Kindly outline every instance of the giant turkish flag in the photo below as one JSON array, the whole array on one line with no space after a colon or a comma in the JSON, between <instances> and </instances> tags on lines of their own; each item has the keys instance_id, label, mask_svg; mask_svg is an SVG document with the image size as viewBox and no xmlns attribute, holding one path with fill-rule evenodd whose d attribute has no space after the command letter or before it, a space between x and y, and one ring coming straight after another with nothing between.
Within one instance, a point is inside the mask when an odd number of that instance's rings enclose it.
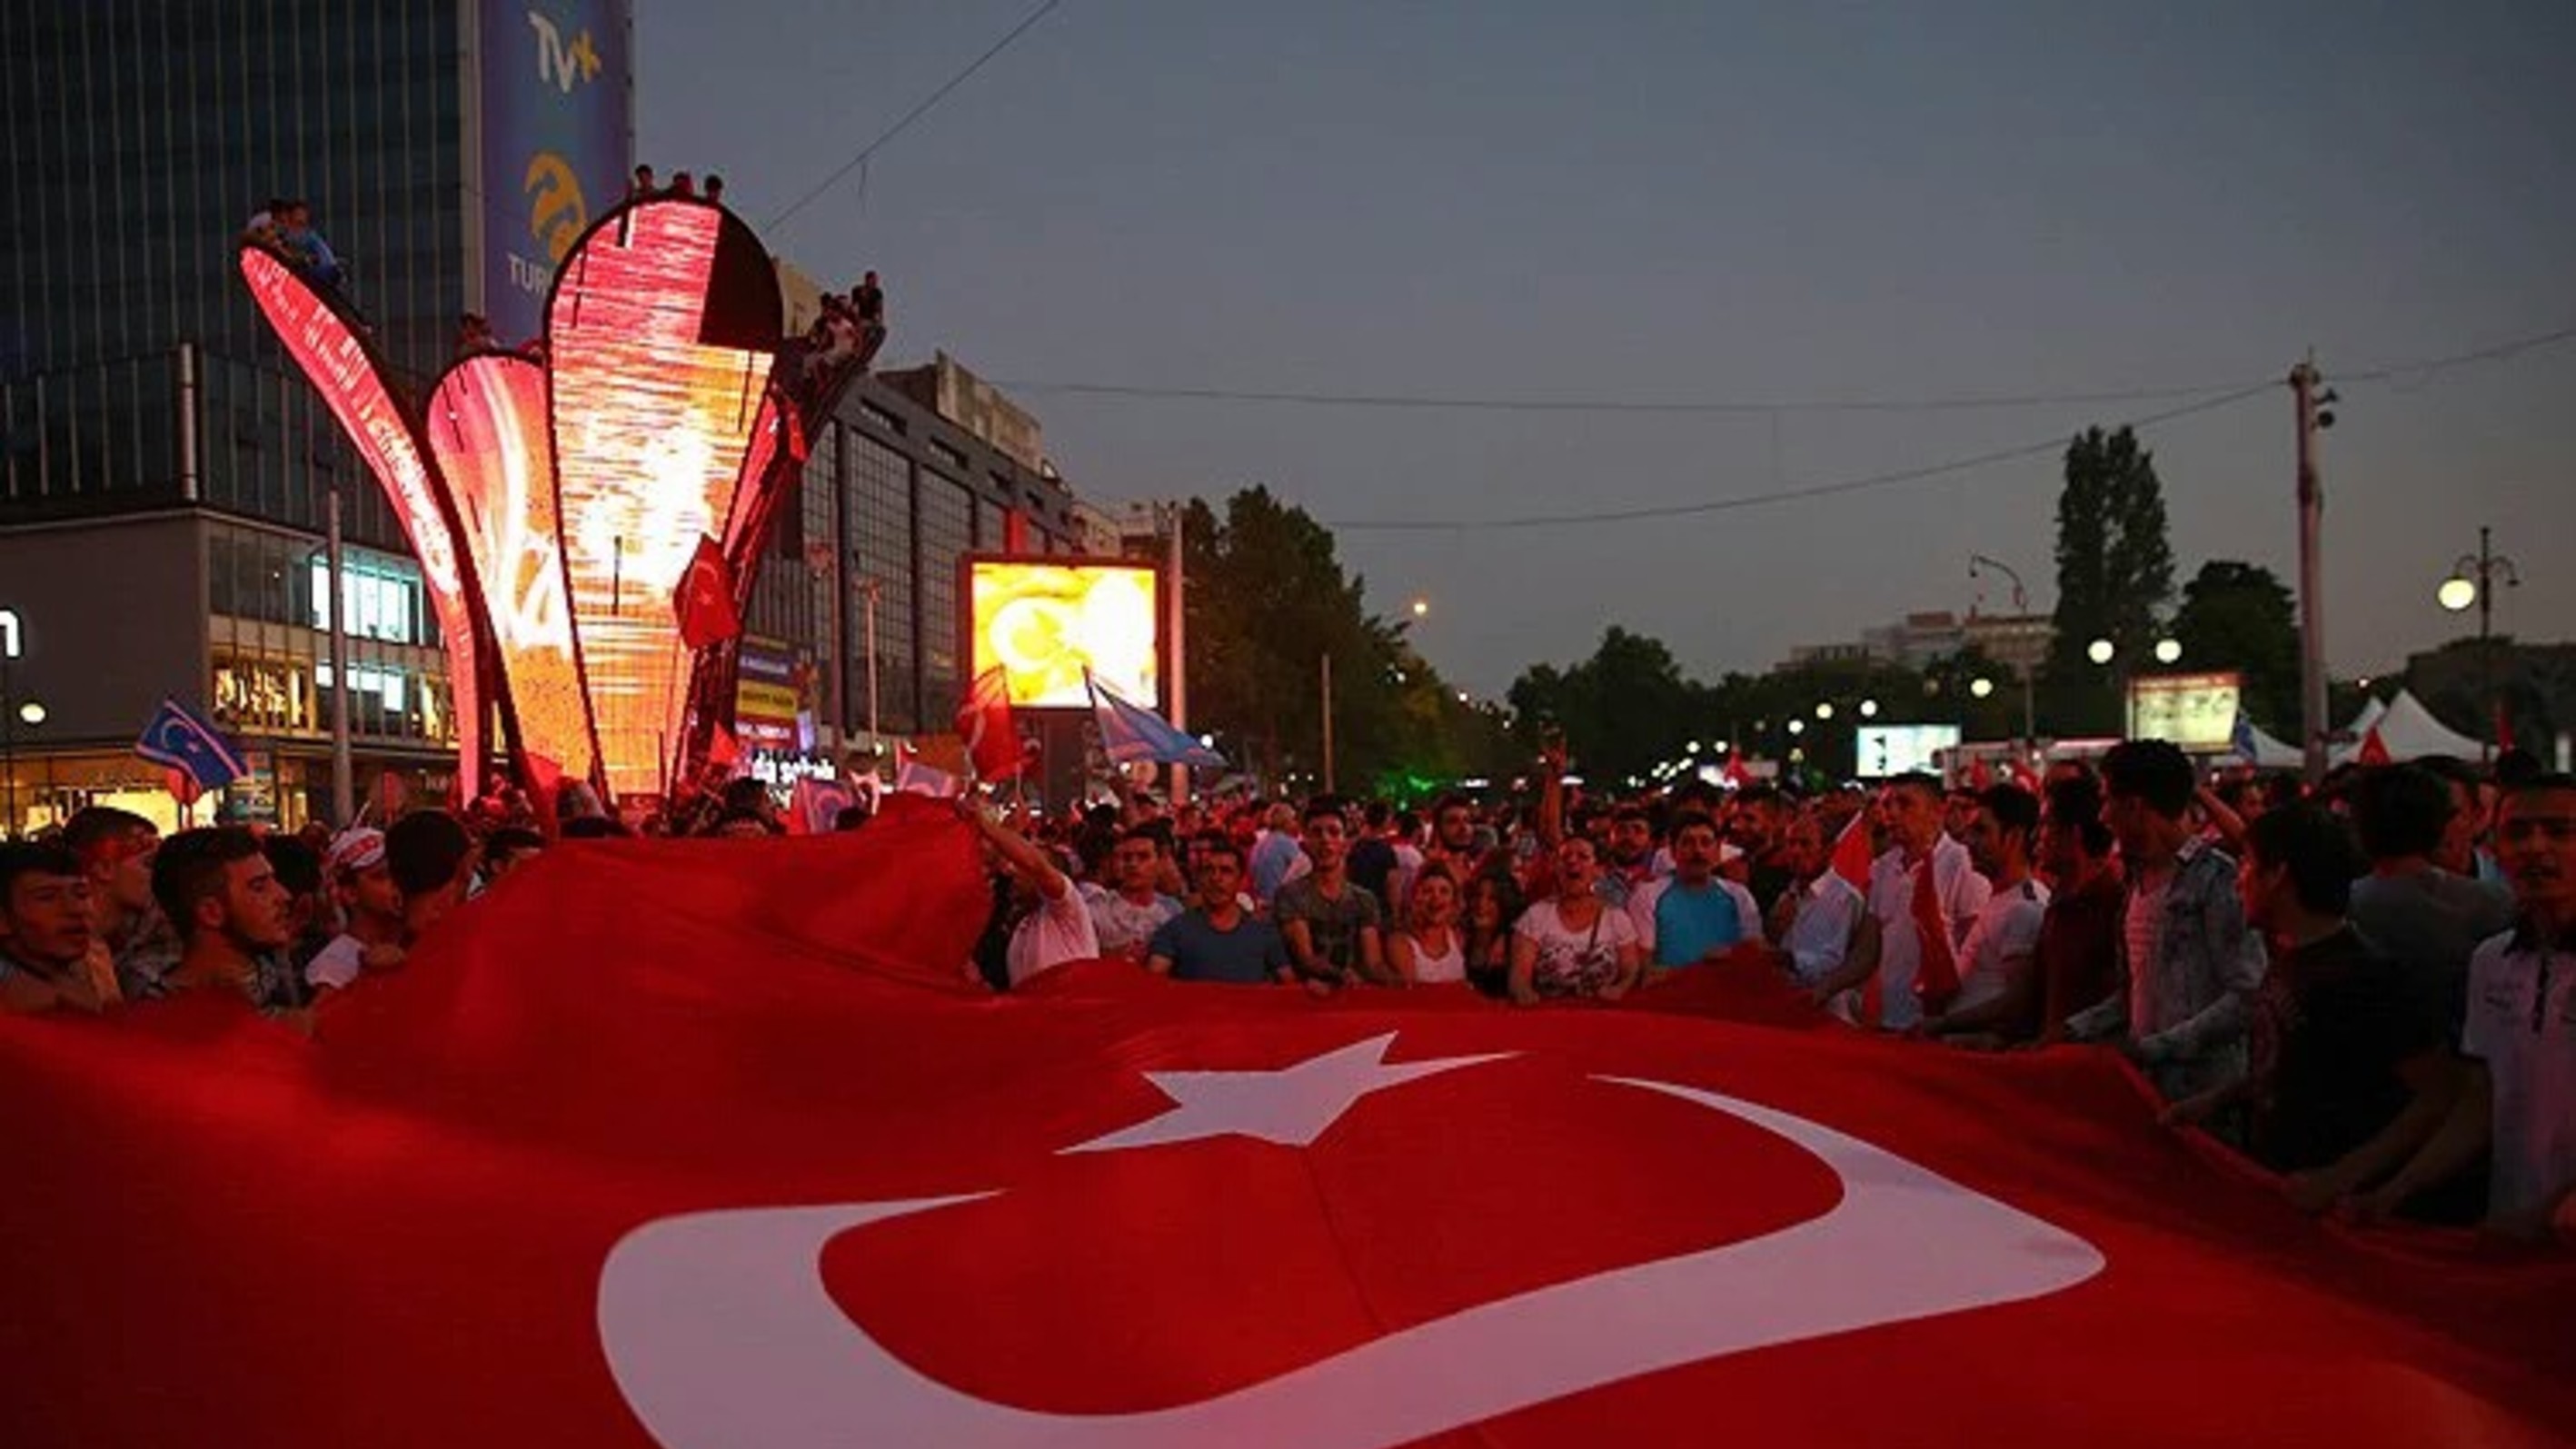
<instances>
[{"instance_id":1,"label":"giant turkish flag","mask_svg":"<svg viewBox=\"0 0 2576 1449\"><path fill-rule=\"evenodd\" d=\"M2576 1271L2563 1261L2494 1259L2448 1238L2343 1233L2295 1215L2266 1187L2159 1128L2127 1070L2093 1049L1987 1058L1842 1032L1716 973L1620 1007L1517 1010L1442 989L1341 994L1170 983L1101 962L1051 973L1010 999L967 995L957 975L985 900L968 831L938 804L896 797L864 832L776 841L570 842L499 884L400 971L334 1001L311 1042L207 997L92 1019L0 1021L9 1184L0 1190L0 1444L892 1446L969 1445L2143 1444L2544 1445L2576 1429Z\"/></svg>"}]
</instances>

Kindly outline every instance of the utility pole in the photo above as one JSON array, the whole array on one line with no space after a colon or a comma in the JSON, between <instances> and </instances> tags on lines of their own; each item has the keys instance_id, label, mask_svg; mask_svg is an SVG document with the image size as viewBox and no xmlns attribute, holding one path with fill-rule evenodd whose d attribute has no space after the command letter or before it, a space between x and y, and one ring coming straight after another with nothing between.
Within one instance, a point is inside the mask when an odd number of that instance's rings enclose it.
<instances>
[{"instance_id":1,"label":"utility pole","mask_svg":"<svg viewBox=\"0 0 2576 1449\"><path fill-rule=\"evenodd\" d=\"M2288 380L2294 394L2300 579L2302 718L2304 778L2312 788L2323 780L2327 763L2327 686L2323 631L2321 533L2323 504L2317 457L2317 433L2332 423L2332 413L2321 412L2321 402L2334 400L2330 390L2321 399L2316 389L2321 379L2311 354L2292 369Z\"/></svg>"},{"instance_id":2,"label":"utility pole","mask_svg":"<svg viewBox=\"0 0 2576 1449\"><path fill-rule=\"evenodd\" d=\"M1334 740L1334 722L1332 660L1328 651L1320 655L1321 749L1321 768L1324 794L1337 794Z\"/></svg>"},{"instance_id":3,"label":"utility pole","mask_svg":"<svg viewBox=\"0 0 2576 1449\"><path fill-rule=\"evenodd\" d=\"M1981 566L2002 573L2011 583L2014 610L2017 617L2027 619L2029 612L2027 593L2022 579L2014 568L1983 554L1971 554L1970 574L1973 579ZM2018 668L2022 693L2024 730L2023 749L2026 758L2038 749L2035 725L2035 666L2024 664Z\"/></svg>"},{"instance_id":4,"label":"utility pole","mask_svg":"<svg viewBox=\"0 0 2576 1449\"><path fill-rule=\"evenodd\" d=\"M1174 727L1187 732L1187 657L1186 646L1184 534L1185 504L1176 500L1166 506L1166 528L1168 595L1167 657L1169 680L1169 718ZM1189 766L1176 762L1171 766L1170 803L1175 810L1189 801Z\"/></svg>"},{"instance_id":5,"label":"utility pole","mask_svg":"<svg viewBox=\"0 0 2576 1449\"><path fill-rule=\"evenodd\" d=\"M342 520L342 494L335 480L326 495L326 544L329 599L329 649L333 683L331 717L331 795L334 828L345 830L355 823L356 808L349 703L350 683L347 658L345 561Z\"/></svg>"}]
</instances>

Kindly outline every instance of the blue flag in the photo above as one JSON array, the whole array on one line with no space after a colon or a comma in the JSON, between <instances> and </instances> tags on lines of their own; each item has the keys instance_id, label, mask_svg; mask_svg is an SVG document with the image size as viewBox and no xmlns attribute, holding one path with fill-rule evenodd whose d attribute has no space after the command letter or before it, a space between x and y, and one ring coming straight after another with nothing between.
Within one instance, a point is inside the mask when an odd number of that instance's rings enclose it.
<instances>
[{"instance_id":1,"label":"blue flag","mask_svg":"<svg viewBox=\"0 0 2576 1449\"><path fill-rule=\"evenodd\" d=\"M166 699L135 745L136 753L147 760L184 772L202 790L215 790L249 773L240 753L206 721L174 700Z\"/></svg>"},{"instance_id":2,"label":"blue flag","mask_svg":"<svg viewBox=\"0 0 2576 1449\"><path fill-rule=\"evenodd\" d=\"M1213 769L1225 767L1224 757L1150 711L1126 701L1085 671L1085 681L1094 703L1096 721L1105 751L1111 760L1121 764L1142 761Z\"/></svg>"},{"instance_id":3,"label":"blue flag","mask_svg":"<svg viewBox=\"0 0 2576 1449\"><path fill-rule=\"evenodd\" d=\"M2250 765L2260 764L2260 753L2256 730L2249 717L2240 709L2236 714L2231 734L2232 751Z\"/></svg>"}]
</instances>

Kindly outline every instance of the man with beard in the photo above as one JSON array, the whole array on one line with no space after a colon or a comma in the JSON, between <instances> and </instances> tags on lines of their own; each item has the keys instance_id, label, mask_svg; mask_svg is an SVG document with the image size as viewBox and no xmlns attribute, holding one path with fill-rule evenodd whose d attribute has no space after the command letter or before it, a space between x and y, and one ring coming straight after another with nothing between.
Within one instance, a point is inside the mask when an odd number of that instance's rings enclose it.
<instances>
[{"instance_id":1,"label":"man with beard","mask_svg":"<svg viewBox=\"0 0 2576 1449\"><path fill-rule=\"evenodd\" d=\"M1624 803L1608 813L1602 853L1604 865L1595 887L1607 905L1624 910L1639 891L1657 879L1654 868L1656 844L1651 817L1642 806Z\"/></svg>"},{"instance_id":2,"label":"man with beard","mask_svg":"<svg viewBox=\"0 0 2576 1449\"><path fill-rule=\"evenodd\" d=\"M1756 901L1766 913L1776 908L1783 895L1794 885L1796 874L1788 858L1785 835L1797 812L1773 786L1757 784L1744 787L1736 794L1727 837L1748 859L1748 885Z\"/></svg>"},{"instance_id":3,"label":"man with beard","mask_svg":"<svg viewBox=\"0 0 2576 1449\"><path fill-rule=\"evenodd\" d=\"M65 1006L94 1012L106 1005L84 966L92 951L89 886L73 853L56 846L9 842L0 846L0 1012L39 1012Z\"/></svg>"},{"instance_id":4,"label":"man with beard","mask_svg":"<svg viewBox=\"0 0 2576 1449\"><path fill-rule=\"evenodd\" d=\"M1474 808L1464 796L1448 795L1438 800L1433 809L1432 824L1433 840L1424 853L1426 864L1436 862L1445 865L1457 880L1471 880L1484 860L1484 853L1476 847L1476 824Z\"/></svg>"},{"instance_id":5,"label":"man with beard","mask_svg":"<svg viewBox=\"0 0 2576 1449\"><path fill-rule=\"evenodd\" d=\"M392 970L404 961L404 899L392 876L382 832L358 826L335 839L327 861L330 880L345 927L307 964L307 982L324 989L344 989L363 974Z\"/></svg>"},{"instance_id":6,"label":"man with beard","mask_svg":"<svg viewBox=\"0 0 2576 1449\"><path fill-rule=\"evenodd\" d=\"M232 826L186 830L162 843L153 861L153 896L180 938L181 956L167 983L173 992L209 987L236 993L266 1016L290 1016L305 1005L290 976L274 964L290 940L289 900L256 836L243 827Z\"/></svg>"},{"instance_id":7,"label":"man with beard","mask_svg":"<svg viewBox=\"0 0 2576 1449\"><path fill-rule=\"evenodd\" d=\"M1998 785L1981 792L1979 809L1967 822L1965 839L1974 866L1993 889L1959 951L1962 986L1953 1008L1924 1022L1928 1034L1973 1038L1981 1045L2023 1041L2037 1034L2040 991L2033 962L2050 894L2031 872L2032 846L2042 815L2037 799L2017 785Z\"/></svg>"}]
</instances>

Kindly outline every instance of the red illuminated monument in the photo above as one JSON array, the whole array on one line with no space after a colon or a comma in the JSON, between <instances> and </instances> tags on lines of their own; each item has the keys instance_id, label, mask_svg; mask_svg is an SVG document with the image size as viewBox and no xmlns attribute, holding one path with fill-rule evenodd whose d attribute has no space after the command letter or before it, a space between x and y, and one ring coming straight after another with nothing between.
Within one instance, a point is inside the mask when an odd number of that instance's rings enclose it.
<instances>
[{"instance_id":1,"label":"red illuminated monument","mask_svg":"<svg viewBox=\"0 0 2576 1449\"><path fill-rule=\"evenodd\" d=\"M541 759L616 796L657 795L695 771L732 710L734 654L730 641L692 650L681 640L674 600L703 540L715 540L740 605L746 603L769 518L811 418L828 412L836 386L788 385L779 365L783 312L770 259L746 224L716 204L656 198L620 208L597 222L563 259L546 311L546 335L527 353L480 352L452 363L420 399L405 397L341 303L268 249L245 244L239 265L261 309L385 488L418 558L445 641L460 733L460 789L478 790L486 710L496 713L512 760Z\"/></svg>"}]
</instances>

